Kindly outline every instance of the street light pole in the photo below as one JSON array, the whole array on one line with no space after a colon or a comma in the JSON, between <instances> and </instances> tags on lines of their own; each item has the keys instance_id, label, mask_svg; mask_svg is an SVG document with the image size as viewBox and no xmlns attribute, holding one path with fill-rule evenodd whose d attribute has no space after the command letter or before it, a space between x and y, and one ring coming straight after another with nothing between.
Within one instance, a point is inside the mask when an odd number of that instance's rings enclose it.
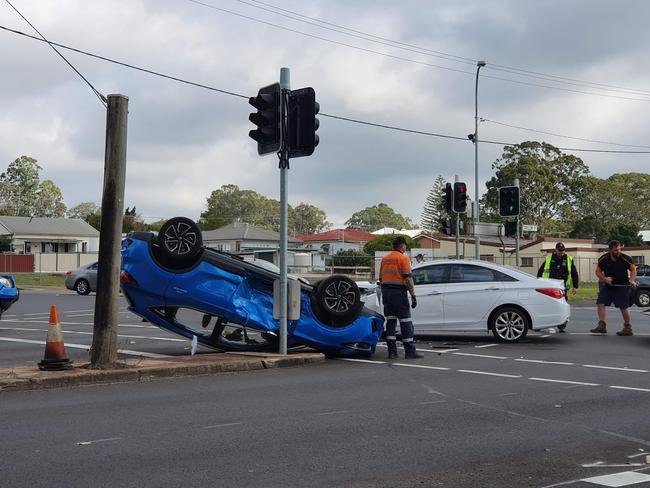
<instances>
[{"instance_id":1,"label":"street light pole","mask_svg":"<svg viewBox=\"0 0 650 488\"><path fill-rule=\"evenodd\" d=\"M475 88L475 130L473 139L475 150L475 200L474 209L475 213L474 218L475 255L475 259L480 260L480 238L478 232L478 225L480 221L479 194L479 184L478 161L478 88L479 74L481 67L486 65L485 61L478 61L477 66Z\"/></svg>"}]
</instances>

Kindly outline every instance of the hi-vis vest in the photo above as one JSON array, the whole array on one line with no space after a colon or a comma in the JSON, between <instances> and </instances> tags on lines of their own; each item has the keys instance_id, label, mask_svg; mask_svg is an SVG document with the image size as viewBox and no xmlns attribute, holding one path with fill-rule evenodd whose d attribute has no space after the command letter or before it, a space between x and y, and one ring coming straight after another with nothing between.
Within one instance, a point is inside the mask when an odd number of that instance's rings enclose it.
<instances>
[{"instance_id":1,"label":"hi-vis vest","mask_svg":"<svg viewBox=\"0 0 650 488\"><path fill-rule=\"evenodd\" d=\"M405 285L405 279L404 274L409 275L411 271L410 259L399 251L392 251L382 259L380 270L380 280L383 285Z\"/></svg>"},{"instance_id":2,"label":"hi-vis vest","mask_svg":"<svg viewBox=\"0 0 650 488\"><path fill-rule=\"evenodd\" d=\"M571 276L572 264L573 258L567 254L567 262L568 274L566 280L566 285L567 289L571 288L572 280ZM542 276L544 278L550 278L550 272L551 262L553 255L552 253L546 257L544 270Z\"/></svg>"}]
</instances>

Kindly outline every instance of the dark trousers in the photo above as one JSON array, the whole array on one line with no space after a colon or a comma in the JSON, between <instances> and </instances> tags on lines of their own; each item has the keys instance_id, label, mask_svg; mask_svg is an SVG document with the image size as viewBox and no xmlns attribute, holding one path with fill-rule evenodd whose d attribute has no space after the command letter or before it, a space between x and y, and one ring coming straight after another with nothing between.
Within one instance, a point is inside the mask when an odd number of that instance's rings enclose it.
<instances>
[{"instance_id":1,"label":"dark trousers","mask_svg":"<svg viewBox=\"0 0 650 488\"><path fill-rule=\"evenodd\" d=\"M386 320L386 337L388 352L397 353L396 334L397 321L399 320L401 332L401 339L406 353L412 353L416 351L416 347L414 341L414 331L411 316L411 311L406 288L389 287L383 286L381 291L384 308L384 313Z\"/></svg>"}]
</instances>

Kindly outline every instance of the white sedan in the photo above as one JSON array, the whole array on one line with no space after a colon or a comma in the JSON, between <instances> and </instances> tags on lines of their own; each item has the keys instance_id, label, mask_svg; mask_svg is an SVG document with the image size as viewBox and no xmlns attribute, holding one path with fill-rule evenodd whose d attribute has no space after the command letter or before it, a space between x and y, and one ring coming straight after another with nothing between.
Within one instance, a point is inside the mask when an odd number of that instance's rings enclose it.
<instances>
[{"instance_id":1,"label":"white sedan","mask_svg":"<svg viewBox=\"0 0 650 488\"><path fill-rule=\"evenodd\" d=\"M539 279L513 268L483 261L462 260L442 260L414 266L413 273L418 305L412 311L413 323L416 334L424 335L435 332L446 331L454 332L491 331L500 342L515 342L524 338L529 330L541 330L566 325L570 317L570 307L565 298L564 284L561 280ZM367 307L383 313L380 289L363 298Z\"/></svg>"}]
</instances>

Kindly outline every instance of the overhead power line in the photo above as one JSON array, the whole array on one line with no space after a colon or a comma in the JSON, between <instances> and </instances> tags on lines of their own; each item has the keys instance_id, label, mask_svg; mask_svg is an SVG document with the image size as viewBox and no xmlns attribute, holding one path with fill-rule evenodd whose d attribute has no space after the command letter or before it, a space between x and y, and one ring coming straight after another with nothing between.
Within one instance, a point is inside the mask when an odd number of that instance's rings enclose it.
<instances>
[{"instance_id":1,"label":"overhead power line","mask_svg":"<svg viewBox=\"0 0 650 488\"><path fill-rule=\"evenodd\" d=\"M239 98L243 98L248 100L248 96L231 91L218 88L208 85L191 81L109 58L72 47L50 41L46 41L38 37L13 29L0 25L0 29L9 32L19 35L41 42L46 42L55 46L104 61L181 83ZM332 114L322 113L318 113L321 116L349 122L364 125L410 133L432 137L443 138L456 140L469 141L467 137L423 131L366 121ZM607 150L576 148L567 148L559 147L560 150L579 152L610 153L643 154L649 154L649 151ZM515 146L516 143L493 141L480 139L480 143Z\"/></svg>"},{"instance_id":2,"label":"overhead power line","mask_svg":"<svg viewBox=\"0 0 650 488\"><path fill-rule=\"evenodd\" d=\"M5 0L10 7L36 32L37 32L43 41L50 45L50 46L69 66L73 70L83 79L100 101L105 108L107 107L107 100L105 96L99 92L81 72L57 50L55 46L47 40L43 34L8 0Z\"/></svg>"},{"instance_id":3,"label":"overhead power line","mask_svg":"<svg viewBox=\"0 0 650 488\"><path fill-rule=\"evenodd\" d=\"M476 65L477 60L475 59L398 41L361 31L306 15L257 0L233 0L238 2L300 22L374 42L392 47L465 64ZM486 67L495 70L538 79L571 85L630 94L645 95L650 95L650 91L619 86L554 75L490 62ZM187 0L194 3L203 3L193 0Z\"/></svg>"},{"instance_id":4,"label":"overhead power line","mask_svg":"<svg viewBox=\"0 0 650 488\"><path fill-rule=\"evenodd\" d=\"M650 146L646 145L637 145L620 143L603 141L560 134L552 132L529 128L516 125L513 125L497 121L481 117L480 122L487 122L507 127L539 133L563 138L595 143L627 147L646 148L650 149Z\"/></svg>"}]
</instances>

